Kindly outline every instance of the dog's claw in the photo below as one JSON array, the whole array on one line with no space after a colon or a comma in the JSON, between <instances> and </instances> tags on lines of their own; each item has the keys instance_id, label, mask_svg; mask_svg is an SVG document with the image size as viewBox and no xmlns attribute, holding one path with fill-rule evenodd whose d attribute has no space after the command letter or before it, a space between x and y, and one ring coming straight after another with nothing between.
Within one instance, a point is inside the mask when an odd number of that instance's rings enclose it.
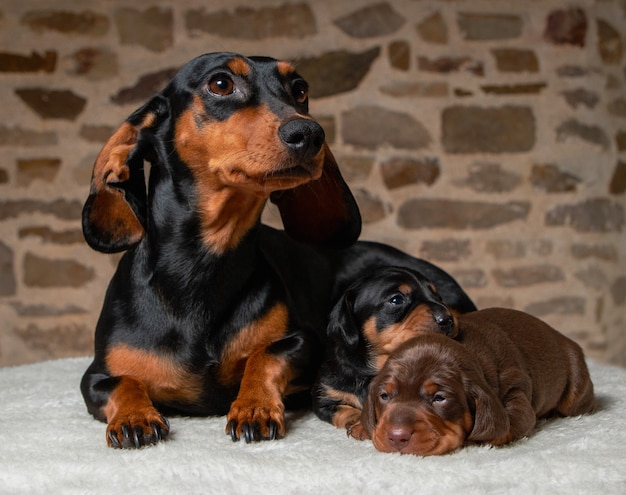
<instances>
[{"instance_id":1,"label":"dog's claw","mask_svg":"<svg viewBox=\"0 0 626 495\"><path fill-rule=\"evenodd\" d=\"M239 441L239 437L237 435L237 425L236 421L232 420L227 425L228 432L233 442L235 442Z\"/></svg>"}]
</instances>

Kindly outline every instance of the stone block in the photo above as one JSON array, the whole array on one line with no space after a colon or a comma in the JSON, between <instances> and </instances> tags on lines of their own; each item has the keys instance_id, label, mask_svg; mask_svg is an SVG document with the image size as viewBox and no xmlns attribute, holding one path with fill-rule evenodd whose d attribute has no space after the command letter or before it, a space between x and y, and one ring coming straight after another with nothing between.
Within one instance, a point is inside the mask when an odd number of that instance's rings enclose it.
<instances>
[{"instance_id":1,"label":"stone block","mask_svg":"<svg viewBox=\"0 0 626 495\"><path fill-rule=\"evenodd\" d=\"M495 56L497 69L501 72L509 73L511 72L518 73L522 72L535 73L539 71L539 61L534 51L526 49L508 48L500 48L496 49L492 49L491 52Z\"/></svg>"},{"instance_id":2,"label":"stone block","mask_svg":"<svg viewBox=\"0 0 626 495\"><path fill-rule=\"evenodd\" d=\"M609 184L609 193L614 195L618 195L623 194L626 190L626 162L625 162L619 160L615 168Z\"/></svg>"},{"instance_id":3,"label":"stone block","mask_svg":"<svg viewBox=\"0 0 626 495\"><path fill-rule=\"evenodd\" d=\"M551 193L571 192L576 191L579 183L581 183L581 179L574 175L560 169L556 165L548 164L535 164L531 170L530 181L535 188Z\"/></svg>"},{"instance_id":4,"label":"stone block","mask_svg":"<svg viewBox=\"0 0 626 495\"><path fill-rule=\"evenodd\" d=\"M411 158L395 158L381 164L381 172L384 183L388 189L393 189L412 184L424 183L428 185L432 185L436 181L440 174L440 169L439 162L436 158L416 160Z\"/></svg>"},{"instance_id":5,"label":"stone block","mask_svg":"<svg viewBox=\"0 0 626 495\"><path fill-rule=\"evenodd\" d=\"M600 126L585 124L573 118L567 120L558 126L556 130L557 137L557 141L561 142L565 142L571 139L581 140L587 143L599 146L605 150L610 149L610 140L607 134Z\"/></svg>"},{"instance_id":6,"label":"stone block","mask_svg":"<svg viewBox=\"0 0 626 495\"><path fill-rule=\"evenodd\" d=\"M471 241L468 239L455 239L450 238L436 241L424 241L420 249L420 257L430 260L440 262L459 261L468 257L471 255Z\"/></svg>"},{"instance_id":7,"label":"stone block","mask_svg":"<svg viewBox=\"0 0 626 495\"><path fill-rule=\"evenodd\" d=\"M107 16L90 11L74 12L59 10L35 10L26 12L22 17L20 22L36 32L53 31L68 35L74 34L100 37L106 34L109 30L110 26L110 22Z\"/></svg>"},{"instance_id":8,"label":"stone block","mask_svg":"<svg viewBox=\"0 0 626 495\"><path fill-rule=\"evenodd\" d=\"M7 52L0 52L0 72L11 73L23 73L40 72L51 73L55 70L57 58L57 51L46 50L43 55L34 51L29 55L23 55Z\"/></svg>"},{"instance_id":9,"label":"stone block","mask_svg":"<svg viewBox=\"0 0 626 495\"><path fill-rule=\"evenodd\" d=\"M397 222L402 227L409 229L436 228L447 228L459 230L470 229L489 229L518 220L525 220L530 210L530 202L511 201L506 203L491 203L476 201L459 201L443 199L411 199L401 205L398 212Z\"/></svg>"},{"instance_id":10,"label":"stone block","mask_svg":"<svg viewBox=\"0 0 626 495\"><path fill-rule=\"evenodd\" d=\"M457 57L446 56L438 57L433 59L423 56L418 56L418 69L422 71L446 74L463 71L480 77L484 76L484 65L482 61L475 60L470 57L464 56L455 56Z\"/></svg>"},{"instance_id":11,"label":"stone block","mask_svg":"<svg viewBox=\"0 0 626 495\"><path fill-rule=\"evenodd\" d=\"M298 60L297 68L299 73L306 79L309 85L311 98L319 98L336 95L354 90L368 73L371 66L380 54L380 47L374 47L363 52L355 53L341 50L328 52L316 57L304 57Z\"/></svg>"},{"instance_id":12,"label":"stone block","mask_svg":"<svg viewBox=\"0 0 626 495\"><path fill-rule=\"evenodd\" d=\"M14 91L22 100L22 101L43 119L60 119L73 121L81 114L88 100L76 94L70 90L52 90L44 88L21 88Z\"/></svg>"},{"instance_id":13,"label":"stone block","mask_svg":"<svg viewBox=\"0 0 626 495\"><path fill-rule=\"evenodd\" d=\"M619 257L616 246L608 244L573 244L571 247L571 253L574 258L579 260L596 259L606 262L615 263Z\"/></svg>"},{"instance_id":14,"label":"stone block","mask_svg":"<svg viewBox=\"0 0 626 495\"><path fill-rule=\"evenodd\" d=\"M605 198L592 198L579 203L559 205L546 212L545 221L546 226L568 226L579 232L594 232L598 233L619 232L623 231L624 221L624 205Z\"/></svg>"},{"instance_id":15,"label":"stone block","mask_svg":"<svg viewBox=\"0 0 626 495\"><path fill-rule=\"evenodd\" d=\"M287 3L274 7L262 7L257 9L248 7L237 7L231 11L225 10L207 13L204 8L196 9L191 9L185 13L186 28L192 36L201 33L206 33L216 36L235 39L258 40L275 37L299 39L316 34L317 30L314 13L308 4L300 2L301 3Z\"/></svg>"},{"instance_id":16,"label":"stone block","mask_svg":"<svg viewBox=\"0 0 626 495\"><path fill-rule=\"evenodd\" d=\"M483 270L479 269L462 269L460 270L454 270L452 273L453 278L465 289L479 288L487 286L487 279L486 275Z\"/></svg>"},{"instance_id":17,"label":"stone block","mask_svg":"<svg viewBox=\"0 0 626 495\"><path fill-rule=\"evenodd\" d=\"M445 82L394 82L381 87L380 91L384 94L395 97L407 97L411 98L422 97L432 98L449 96L449 85Z\"/></svg>"},{"instance_id":18,"label":"stone block","mask_svg":"<svg viewBox=\"0 0 626 495\"><path fill-rule=\"evenodd\" d=\"M384 219L387 214L387 209L383 201L377 196L371 192L362 188L354 190L354 195L360 211L363 223L368 224Z\"/></svg>"},{"instance_id":19,"label":"stone block","mask_svg":"<svg viewBox=\"0 0 626 495\"><path fill-rule=\"evenodd\" d=\"M178 67L164 69L153 73L143 74L133 86L121 88L115 95L111 96L111 101L116 104L121 105L132 103L142 103L150 98L156 93L162 90L170 81L178 71Z\"/></svg>"},{"instance_id":20,"label":"stone block","mask_svg":"<svg viewBox=\"0 0 626 495\"><path fill-rule=\"evenodd\" d=\"M25 254L23 266L24 284L30 287L46 288L63 287L70 287L77 288L83 286L94 278L94 272L92 268L83 265L75 260L61 259L50 259L41 257L29 252Z\"/></svg>"},{"instance_id":21,"label":"stone block","mask_svg":"<svg viewBox=\"0 0 626 495\"><path fill-rule=\"evenodd\" d=\"M420 149L425 147L431 142L431 138L426 128L409 114L388 110L382 107L368 106L361 106L342 113L342 134L344 143L371 150L386 146L403 149Z\"/></svg>"},{"instance_id":22,"label":"stone block","mask_svg":"<svg viewBox=\"0 0 626 495\"><path fill-rule=\"evenodd\" d=\"M500 164L494 163L478 163L470 164L468 177L461 180L455 181L455 184L464 187L468 187L477 192L488 193L500 193L509 192L516 188L521 182L521 177L517 174L503 170Z\"/></svg>"},{"instance_id":23,"label":"stone block","mask_svg":"<svg viewBox=\"0 0 626 495\"><path fill-rule=\"evenodd\" d=\"M501 40L518 38L522 34L523 22L520 16L505 14L469 13L460 13L457 20L459 28L464 39L474 41Z\"/></svg>"},{"instance_id":24,"label":"stone block","mask_svg":"<svg viewBox=\"0 0 626 495\"><path fill-rule=\"evenodd\" d=\"M16 292L16 282L14 272L14 254L12 249L4 243L0 241L0 296L13 296Z\"/></svg>"},{"instance_id":25,"label":"stone block","mask_svg":"<svg viewBox=\"0 0 626 495\"><path fill-rule=\"evenodd\" d=\"M598 44L597 46L598 52L603 62L608 65L617 65L621 62L623 55L623 43L619 31L608 22L601 19L597 19Z\"/></svg>"},{"instance_id":26,"label":"stone block","mask_svg":"<svg viewBox=\"0 0 626 495\"><path fill-rule=\"evenodd\" d=\"M555 265L541 264L536 265L517 267L508 270L502 269L494 269L492 272L494 278L500 286L509 288L516 287L525 287L538 284L559 282L565 280L565 277L562 269Z\"/></svg>"},{"instance_id":27,"label":"stone block","mask_svg":"<svg viewBox=\"0 0 626 495\"><path fill-rule=\"evenodd\" d=\"M0 146L30 147L43 146L49 146L56 145L58 142L57 134L53 131L39 131L28 129L24 129L18 126L16 127L8 127L0 124Z\"/></svg>"},{"instance_id":28,"label":"stone block","mask_svg":"<svg viewBox=\"0 0 626 495\"><path fill-rule=\"evenodd\" d=\"M422 40L430 43L441 44L446 44L448 41L448 31L447 26L440 12L432 14L421 21L417 24L416 28Z\"/></svg>"},{"instance_id":29,"label":"stone block","mask_svg":"<svg viewBox=\"0 0 626 495\"><path fill-rule=\"evenodd\" d=\"M17 164L17 186L28 186L35 180L51 183L55 180L61 167L61 160L57 158L41 158L37 159L18 159Z\"/></svg>"},{"instance_id":30,"label":"stone block","mask_svg":"<svg viewBox=\"0 0 626 495\"><path fill-rule=\"evenodd\" d=\"M390 43L388 49L388 54L391 67L399 70L406 71L410 68L410 45L405 41L395 41Z\"/></svg>"},{"instance_id":31,"label":"stone block","mask_svg":"<svg viewBox=\"0 0 626 495\"><path fill-rule=\"evenodd\" d=\"M475 106L454 106L446 108L442 113L442 143L446 151L450 153L510 153L530 151L534 147L536 130L535 117L530 107L508 105L503 107L487 108Z\"/></svg>"},{"instance_id":32,"label":"stone block","mask_svg":"<svg viewBox=\"0 0 626 495\"><path fill-rule=\"evenodd\" d=\"M584 10L579 8L570 8L550 12L547 18L544 33L544 38L550 42L558 45L567 44L575 46L584 47L585 43L588 23L586 14Z\"/></svg>"},{"instance_id":33,"label":"stone block","mask_svg":"<svg viewBox=\"0 0 626 495\"><path fill-rule=\"evenodd\" d=\"M56 231L46 226L38 225L34 225L18 229L18 237L21 239L31 237L35 237L40 239L45 243L62 245L79 244L85 243L82 230L78 229L65 230L61 231Z\"/></svg>"},{"instance_id":34,"label":"stone block","mask_svg":"<svg viewBox=\"0 0 626 495\"><path fill-rule=\"evenodd\" d=\"M376 37L388 35L398 30L407 21L404 17L396 12L390 4L386 2L382 2L367 6L340 18L335 20L333 23L349 36L359 39Z\"/></svg>"},{"instance_id":35,"label":"stone block","mask_svg":"<svg viewBox=\"0 0 626 495\"><path fill-rule=\"evenodd\" d=\"M173 13L171 8L153 6L144 10L140 10L132 8L121 8L116 11L114 16L117 29L120 39L121 45L138 45L154 52L162 52L173 46Z\"/></svg>"},{"instance_id":36,"label":"stone block","mask_svg":"<svg viewBox=\"0 0 626 495\"><path fill-rule=\"evenodd\" d=\"M599 97L597 93L581 88L577 88L572 90L566 90L561 92L569 106L575 109L581 106L591 109L595 108L595 107L599 101Z\"/></svg>"},{"instance_id":37,"label":"stone block","mask_svg":"<svg viewBox=\"0 0 626 495\"><path fill-rule=\"evenodd\" d=\"M581 297L571 297L566 296L562 297L558 297L529 304L523 310L539 318L545 317L549 315L584 315L586 311L586 300Z\"/></svg>"},{"instance_id":38,"label":"stone block","mask_svg":"<svg viewBox=\"0 0 626 495\"><path fill-rule=\"evenodd\" d=\"M112 78L118 75L118 68L117 53L104 48L82 48L69 56L67 60L67 71L69 75L81 76L91 81L99 81Z\"/></svg>"}]
</instances>

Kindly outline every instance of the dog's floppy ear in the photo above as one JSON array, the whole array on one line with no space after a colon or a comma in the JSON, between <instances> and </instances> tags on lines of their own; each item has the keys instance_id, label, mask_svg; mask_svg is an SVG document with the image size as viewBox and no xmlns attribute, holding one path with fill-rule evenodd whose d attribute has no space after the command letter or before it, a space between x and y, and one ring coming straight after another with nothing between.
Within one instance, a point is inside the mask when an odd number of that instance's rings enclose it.
<instances>
[{"instance_id":1,"label":"dog's floppy ear","mask_svg":"<svg viewBox=\"0 0 626 495\"><path fill-rule=\"evenodd\" d=\"M354 349L358 344L361 337L361 330L354 318L353 307L353 295L349 289L342 295L340 299L335 305L330 313L327 328L327 335L332 341L340 343L350 349Z\"/></svg>"},{"instance_id":2,"label":"dog's floppy ear","mask_svg":"<svg viewBox=\"0 0 626 495\"><path fill-rule=\"evenodd\" d=\"M277 191L270 196L271 201L278 206L285 230L294 239L314 245L331 248L344 248L349 246L357 240L361 231L361 216L354 197L344 180L337 164L327 144L325 142L323 171L320 178L289 190Z\"/></svg>"},{"instance_id":3,"label":"dog's floppy ear","mask_svg":"<svg viewBox=\"0 0 626 495\"><path fill-rule=\"evenodd\" d=\"M377 401L378 380L376 380L370 384L369 391L364 401L363 407L361 412L360 421L361 424L368 437L371 438L372 434L377 422L375 405L376 399Z\"/></svg>"},{"instance_id":4,"label":"dog's floppy ear","mask_svg":"<svg viewBox=\"0 0 626 495\"><path fill-rule=\"evenodd\" d=\"M144 236L147 211L147 199L143 165L149 147L142 142L141 135L142 131L155 126L167 107L164 97L156 96L145 105L132 114L117 130L103 147L95 162L92 175L90 193L83 208L82 217L83 234L87 242L93 249L108 253L123 251L139 243Z\"/></svg>"},{"instance_id":5,"label":"dog's floppy ear","mask_svg":"<svg viewBox=\"0 0 626 495\"><path fill-rule=\"evenodd\" d=\"M508 434L510 427L510 422L505 409L502 403L491 388L486 382L483 377L477 374L471 377L469 385L466 382L466 391L469 387L469 394L468 399L471 408L472 400L475 405L474 416L474 425L467 439L468 441L479 442L492 442Z\"/></svg>"}]
</instances>

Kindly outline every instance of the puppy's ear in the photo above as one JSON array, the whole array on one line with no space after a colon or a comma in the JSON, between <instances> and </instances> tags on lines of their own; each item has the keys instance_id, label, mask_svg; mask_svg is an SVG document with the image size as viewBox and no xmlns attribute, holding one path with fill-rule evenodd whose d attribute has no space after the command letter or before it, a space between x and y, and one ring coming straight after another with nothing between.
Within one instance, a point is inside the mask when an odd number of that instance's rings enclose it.
<instances>
[{"instance_id":1,"label":"puppy's ear","mask_svg":"<svg viewBox=\"0 0 626 495\"><path fill-rule=\"evenodd\" d=\"M360 420L363 430L367 435L368 439L372 437L372 433L377 423L375 403L377 399L377 392L378 387L376 379L370 386L368 393L365 399L361 413Z\"/></svg>"},{"instance_id":2,"label":"puppy's ear","mask_svg":"<svg viewBox=\"0 0 626 495\"><path fill-rule=\"evenodd\" d=\"M277 191L270 196L271 201L278 206L285 230L292 238L310 244L330 248L344 248L349 246L357 240L361 231L361 216L354 197L344 180L337 164L327 144L325 142L323 171L320 178L289 190Z\"/></svg>"},{"instance_id":3,"label":"puppy's ear","mask_svg":"<svg viewBox=\"0 0 626 495\"><path fill-rule=\"evenodd\" d=\"M355 319L353 309L353 296L350 290L347 290L331 310L327 327L327 335L330 340L350 349L356 348L361 338L361 330Z\"/></svg>"},{"instance_id":4,"label":"puppy's ear","mask_svg":"<svg viewBox=\"0 0 626 495\"><path fill-rule=\"evenodd\" d=\"M152 100L132 114L117 130L103 147L95 162L92 175L90 193L83 208L82 217L83 234L87 242L93 249L108 253L123 251L139 243L144 236L147 212L147 199L143 165L148 153L149 146L141 139L144 130L156 127L168 107L164 97L156 96Z\"/></svg>"},{"instance_id":5,"label":"puppy's ear","mask_svg":"<svg viewBox=\"0 0 626 495\"><path fill-rule=\"evenodd\" d=\"M477 374L470 379L470 384L466 384L466 391L469 386L469 394L468 401L475 404L474 417L474 425L467 439L468 441L481 442L492 442L508 434L510 427L510 421L502 403L483 378Z\"/></svg>"}]
</instances>

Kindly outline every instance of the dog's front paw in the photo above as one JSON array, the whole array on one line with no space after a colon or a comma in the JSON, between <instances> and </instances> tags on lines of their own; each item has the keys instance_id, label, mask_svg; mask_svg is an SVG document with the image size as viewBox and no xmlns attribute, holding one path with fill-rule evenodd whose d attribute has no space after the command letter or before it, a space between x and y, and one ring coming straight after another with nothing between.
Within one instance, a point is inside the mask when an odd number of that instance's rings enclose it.
<instances>
[{"instance_id":1,"label":"dog's front paw","mask_svg":"<svg viewBox=\"0 0 626 495\"><path fill-rule=\"evenodd\" d=\"M285 431L284 406L282 402L273 404L254 404L238 399L231 406L227 419L226 434L230 435L233 441L237 441L243 437L247 444L253 441L270 440L274 440L284 437Z\"/></svg>"},{"instance_id":2,"label":"dog's front paw","mask_svg":"<svg viewBox=\"0 0 626 495\"><path fill-rule=\"evenodd\" d=\"M347 436L352 437L358 440L365 440L369 438L364 428L360 422L356 422L347 428Z\"/></svg>"},{"instance_id":3,"label":"dog's front paw","mask_svg":"<svg viewBox=\"0 0 626 495\"><path fill-rule=\"evenodd\" d=\"M109 422L107 426L106 436L108 447L129 449L142 447L155 444L164 439L168 436L170 427L169 422L166 418L160 415L156 409L146 411L140 411L115 415Z\"/></svg>"}]
</instances>

